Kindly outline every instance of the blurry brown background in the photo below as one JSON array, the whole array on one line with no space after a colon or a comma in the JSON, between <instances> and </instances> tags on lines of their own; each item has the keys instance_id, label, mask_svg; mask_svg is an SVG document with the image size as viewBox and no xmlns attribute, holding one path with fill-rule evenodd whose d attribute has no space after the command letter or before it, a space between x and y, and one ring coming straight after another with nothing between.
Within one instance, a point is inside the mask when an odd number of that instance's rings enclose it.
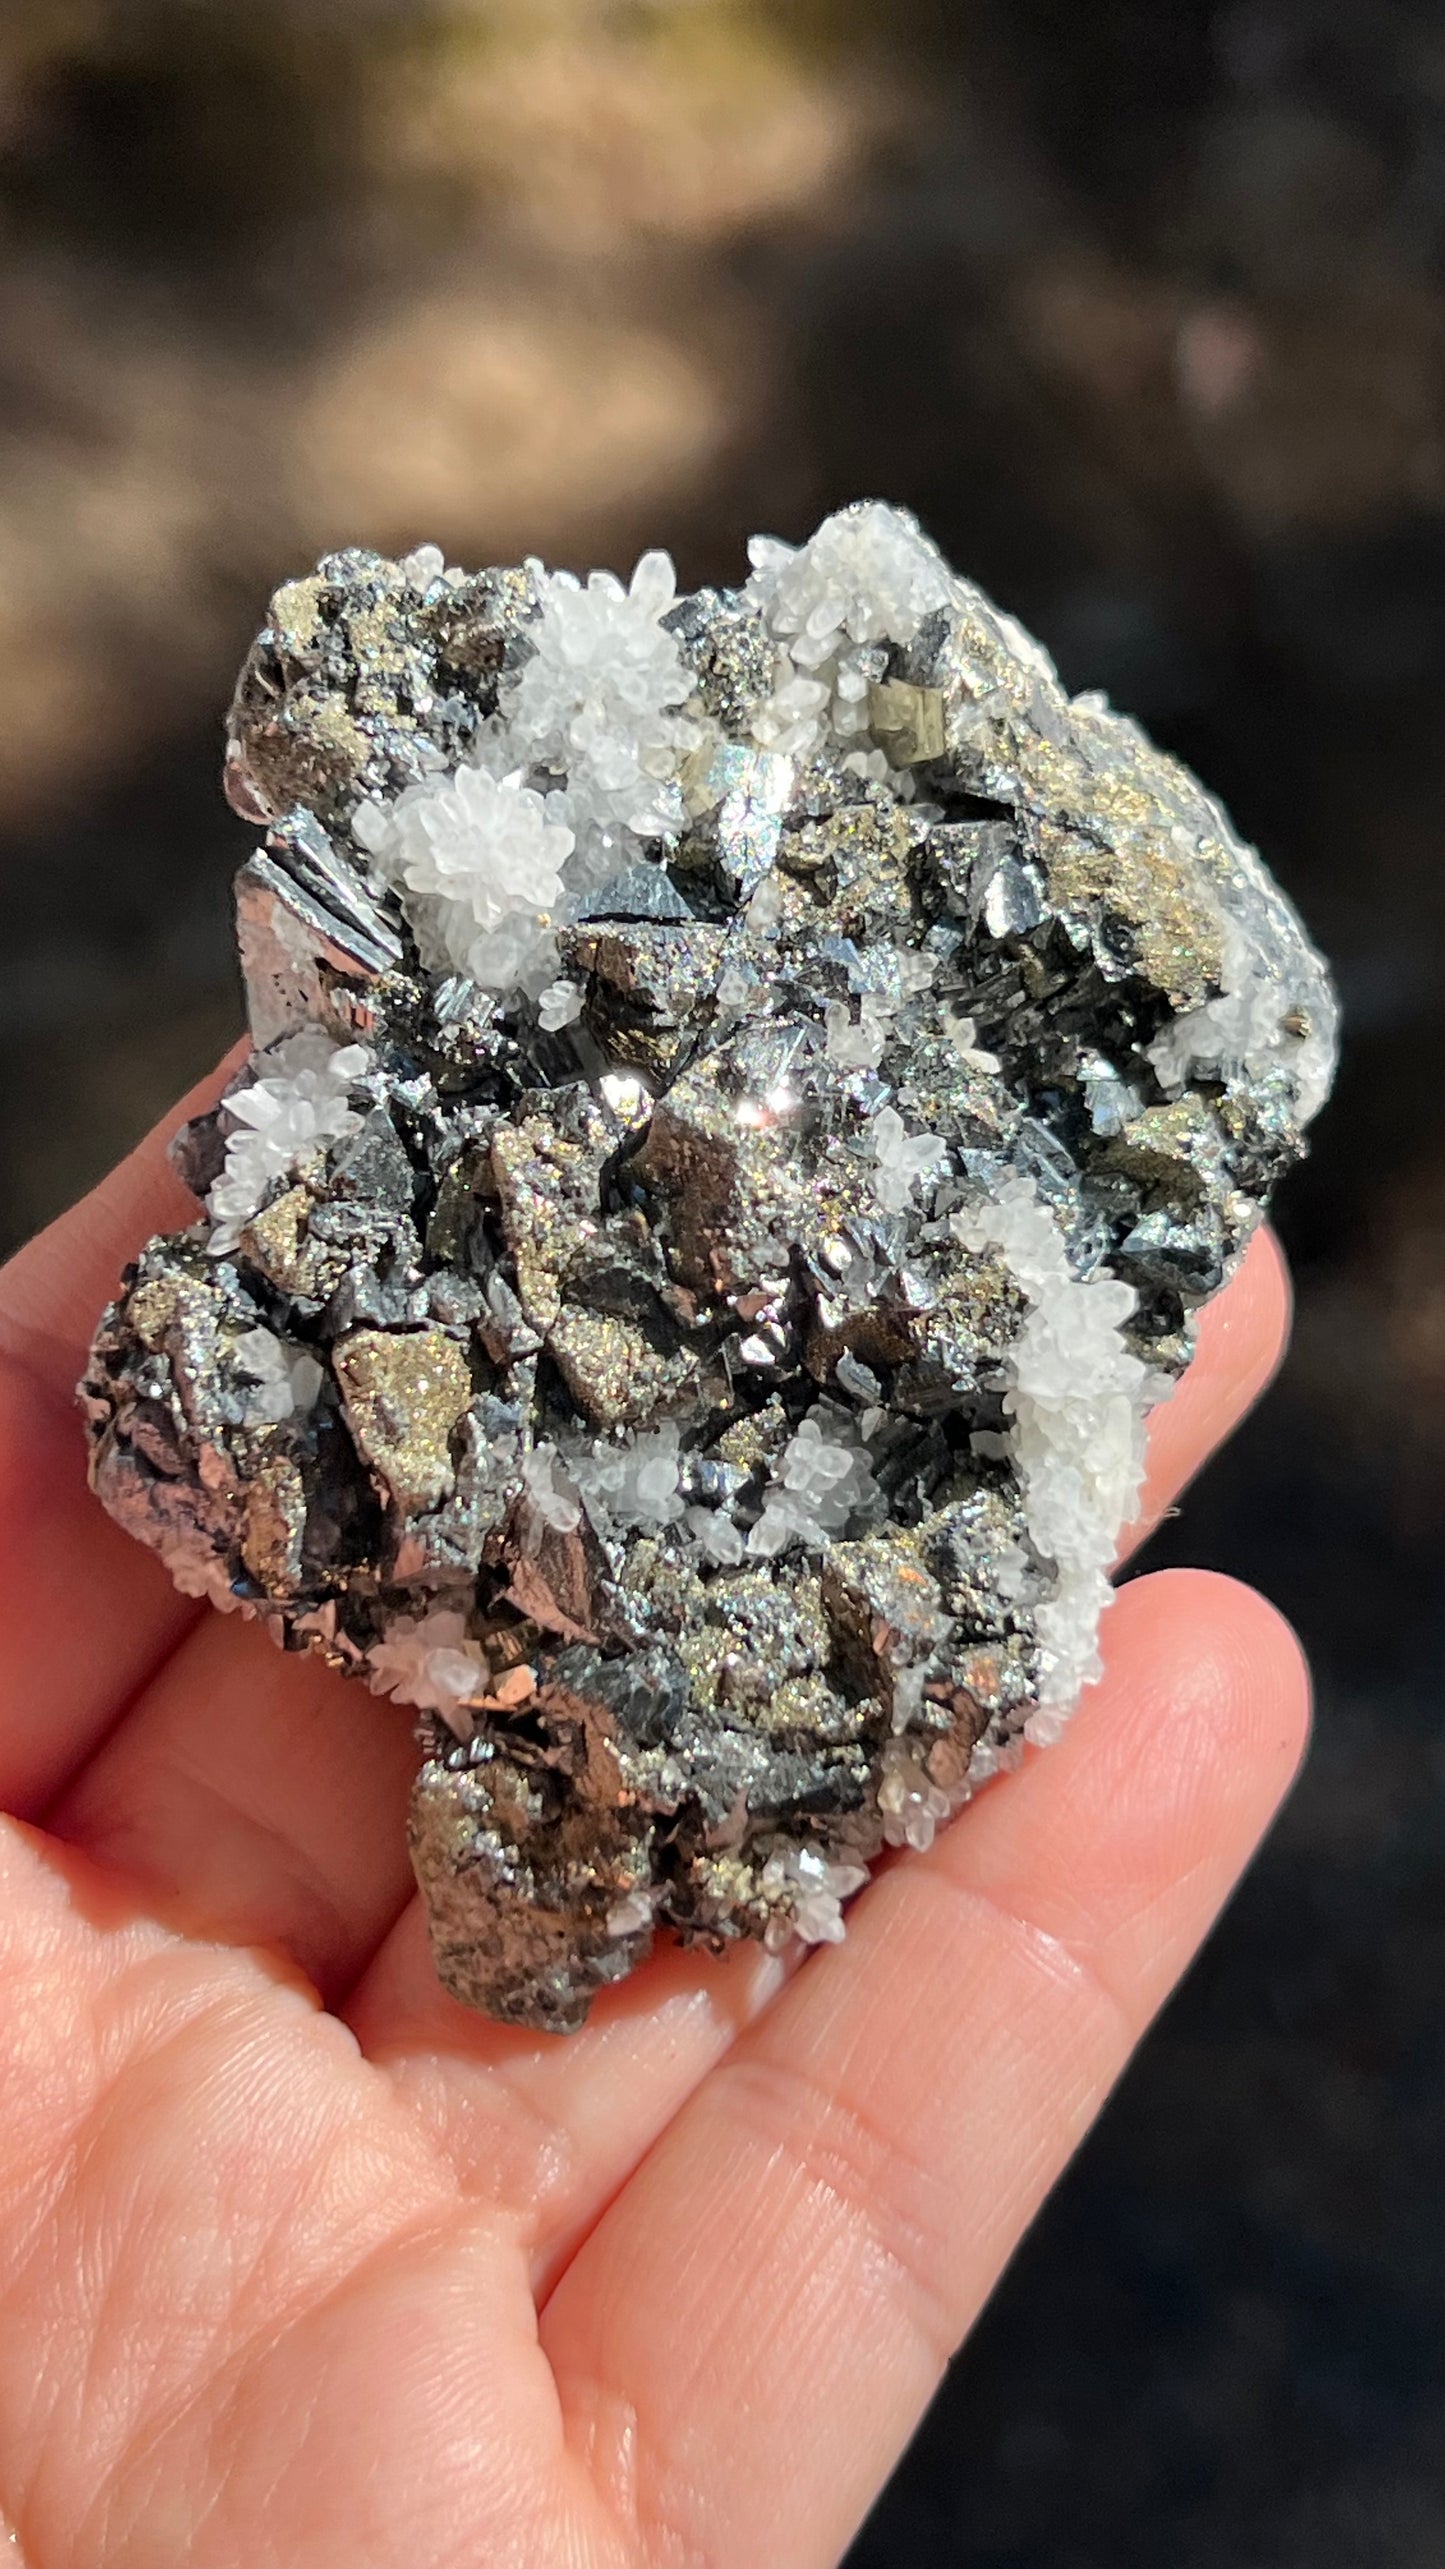
<instances>
[{"instance_id":1,"label":"blurry brown background","mask_svg":"<svg viewBox=\"0 0 1445 2569\"><path fill-rule=\"evenodd\" d=\"M8 0L0 37L0 1221L13 1243L95 1175L237 1031L226 884L245 840L216 791L220 711L269 587L334 543L441 541L452 558L628 562L644 542L670 542L686 582L735 576L752 527L795 535L860 491L911 502L950 552L1046 637L1072 683L1105 686L1200 766L1260 842L1338 964L1351 1026L1342 1090L1282 1214L1301 1280L1302 1320L1286 1383L1154 1551L1252 1575L1305 1630L1321 1682L1320 1737L1306 1781L1267 1856L1023 2255L854 2557L862 2569L1436 2569L1445 2553L1445 1578L1445 700L1445 9L1405 0L841 0L749 7L741 0Z\"/></svg>"}]
</instances>

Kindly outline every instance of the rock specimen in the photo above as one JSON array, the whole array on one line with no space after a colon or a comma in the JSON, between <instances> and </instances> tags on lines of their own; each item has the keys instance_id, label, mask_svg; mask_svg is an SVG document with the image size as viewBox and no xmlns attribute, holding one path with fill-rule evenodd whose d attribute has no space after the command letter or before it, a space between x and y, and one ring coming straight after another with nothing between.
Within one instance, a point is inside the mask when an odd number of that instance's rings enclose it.
<instances>
[{"instance_id":1,"label":"rock specimen","mask_svg":"<svg viewBox=\"0 0 1445 2569\"><path fill-rule=\"evenodd\" d=\"M1192 1313L1226 1278L1329 1084L1336 1017L1327 977L1288 904L1199 784L1096 696L1067 697L1043 651L948 566L905 513L868 503L832 517L802 550L759 541L745 588L678 598L665 555L619 581L342 553L279 593L236 695L227 772L235 806L267 832L236 887L254 1050L219 1109L181 1136L177 1163L206 1209L192 1230L150 1244L102 1324L84 1389L98 1495L190 1592L251 1616L420 1715L412 1845L446 1985L502 2019L564 2031L667 1930L693 1941L841 1937L843 1902L884 1844L918 1846L1028 1739L1051 1740L1090 1676L1116 1538L1139 1488L1144 1415L1189 1358Z\"/></svg>"}]
</instances>

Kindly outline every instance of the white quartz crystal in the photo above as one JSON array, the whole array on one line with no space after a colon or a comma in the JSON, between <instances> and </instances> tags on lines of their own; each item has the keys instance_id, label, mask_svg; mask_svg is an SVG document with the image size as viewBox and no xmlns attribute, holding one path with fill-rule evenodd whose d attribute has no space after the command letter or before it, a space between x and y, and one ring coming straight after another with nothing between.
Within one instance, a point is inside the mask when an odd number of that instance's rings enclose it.
<instances>
[{"instance_id":1,"label":"white quartz crystal","mask_svg":"<svg viewBox=\"0 0 1445 2569\"><path fill-rule=\"evenodd\" d=\"M529 762L566 778L565 809L579 836L619 829L645 835L682 818L674 779L698 732L680 713L692 683L677 642L660 621L677 599L674 569L668 554L656 550L642 556L627 587L610 572L593 572L584 585L568 572L540 575L541 612L527 632L533 650L504 696L502 712L510 742Z\"/></svg>"},{"instance_id":2,"label":"white quartz crystal","mask_svg":"<svg viewBox=\"0 0 1445 2569\"><path fill-rule=\"evenodd\" d=\"M884 1747L878 1799L886 1843L896 1846L907 1846L921 1852L931 1846L937 1828L950 1817L953 1807L947 1795L931 1781L922 1762L924 1752L918 1743L896 1738Z\"/></svg>"},{"instance_id":3,"label":"white quartz crystal","mask_svg":"<svg viewBox=\"0 0 1445 2569\"><path fill-rule=\"evenodd\" d=\"M248 1424L280 1423L314 1408L326 1377L321 1366L307 1349L285 1341L260 1326L237 1337L233 1351L238 1367L256 1386L247 1399L246 1414Z\"/></svg>"},{"instance_id":4,"label":"white quartz crystal","mask_svg":"<svg viewBox=\"0 0 1445 2569\"><path fill-rule=\"evenodd\" d=\"M460 1739L470 1737L472 1725L463 1709L469 1700L485 1691L490 1682L490 1668L481 1647L468 1636L466 1617L458 1611L437 1608L420 1618L405 1614L393 1617L383 1639L373 1644L367 1658L365 1674L373 1692L439 1715Z\"/></svg>"},{"instance_id":5,"label":"white quartz crystal","mask_svg":"<svg viewBox=\"0 0 1445 2569\"><path fill-rule=\"evenodd\" d=\"M765 1941L775 1951L793 1935L806 1944L841 1943L846 1935L841 1903L868 1882L867 1867L832 1862L815 1850L804 1846L770 1858L762 1873L762 1889L779 1904L777 1918Z\"/></svg>"},{"instance_id":6,"label":"white quartz crystal","mask_svg":"<svg viewBox=\"0 0 1445 2569\"><path fill-rule=\"evenodd\" d=\"M583 994L576 984L561 978L542 992L538 1007L539 1024L545 1032L559 1032L582 1016Z\"/></svg>"},{"instance_id":7,"label":"white quartz crystal","mask_svg":"<svg viewBox=\"0 0 1445 2569\"><path fill-rule=\"evenodd\" d=\"M835 513L801 549L768 537L755 538L748 549L753 568L746 595L762 607L773 630L786 639L791 658L802 668L816 668L836 656L844 642L911 641L928 615L947 604L953 592L953 577L942 555L907 512L879 501Z\"/></svg>"},{"instance_id":8,"label":"white quartz crystal","mask_svg":"<svg viewBox=\"0 0 1445 2569\"><path fill-rule=\"evenodd\" d=\"M738 1567L746 1559L747 1540L731 1515L725 1510L698 1505L685 1510L685 1521L706 1559L716 1567Z\"/></svg>"},{"instance_id":9,"label":"white quartz crystal","mask_svg":"<svg viewBox=\"0 0 1445 2569\"><path fill-rule=\"evenodd\" d=\"M760 746L782 757L803 758L813 756L823 743L831 697L828 682L797 669L787 651L779 651L774 687L753 721L753 733Z\"/></svg>"},{"instance_id":10,"label":"white quartz crystal","mask_svg":"<svg viewBox=\"0 0 1445 2569\"><path fill-rule=\"evenodd\" d=\"M1200 1072L1212 1076L1245 1066L1254 1078L1263 1077L1273 1063L1287 1067L1300 1088L1304 1118L1315 1115L1328 1093L1335 1059L1335 1024L1327 993L1322 988L1315 1018L1301 1038L1281 1013L1281 979L1275 957L1258 944L1258 911L1250 913L1254 937L1247 936L1226 899L1221 904L1223 984L1219 997L1171 1022L1149 1050L1149 1058L1165 1089L1176 1095ZM1252 850L1239 850L1236 862L1249 868L1251 883L1268 916L1281 899Z\"/></svg>"},{"instance_id":11,"label":"white quartz crystal","mask_svg":"<svg viewBox=\"0 0 1445 2569\"><path fill-rule=\"evenodd\" d=\"M1137 1299L1129 1285L1105 1276L1080 1278L1071 1271L1063 1237L1029 1180L1009 1180L998 1201L954 1219L955 1236L971 1251L998 1248L1030 1306L1012 1357L1013 1384L1007 1396L1014 1462L1022 1485L1029 1536L1039 1556L1056 1568L1056 1586L1037 1612L1042 1659L1038 1709L1029 1719L1028 1735L1039 1743L1054 1739L1082 1689L1099 1675L1098 1619L1112 1597L1109 1574L1121 1532L1135 1509L1145 1465L1145 1408L1158 1387L1121 1335Z\"/></svg>"},{"instance_id":12,"label":"white quartz crystal","mask_svg":"<svg viewBox=\"0 0 1445 2569\"><path fill-rule=\"evenodd\" d=\"M667 1425L616 1445L599 1439L590 1450L571 1457L571 1471L590 1514L604 1529L673 1523L685 1511L680 1489L681 1456L679 1432L675 1426Z\"/></svg>"},{"instance_id":13,"label":"white quartz crystal","mask_svg":"<svg viewBox=\"0 0 1445 2569\"><path fill-rule=\"evenodd\" d=\"M866 1454L851 1438L840 1413L820 1415L815 1409L803 1421L787 1446L766 1494L763 1513L747 1538L747 1550L757 1557L774 1557L794 1541L816 1548L843 1531L851 1515L870 1498L873 1484Z\"/></svg>"},{"instance_id":14,"label":"white quartz crystal","mask_svg":"<svg viewBox=\"0 0 1445 2569\"><path fill-rule=\"evenodd\" d=\"M433 970L460 970L484 989L510 990L554 964L556 918L564 897L565 871L576 844L574 834L516 769L500 775L472 762L450 775L410 787L385 814L370 806L360 833L381 870L402 888L424 960Z\"/></svg>"},{"instance_id":15,"label":"white quartz crystal","mask_svg":"<svg viewBox=\"0 0 1445 2569\"><path fill-rule=\"evenodd\" d=\"M236 1247L246 1223L262 1207L278 1180L291 1178L305 1157L358 1130L362 1117L351 1107L348 1090L370 1067L370 1056L362 1046L337 1046L310 1029L289 1038L255 1059L261 1075L227 1097L224 1106L239 1128L228 1136L224 1166L210 1193L207 1206L216 1225L208 1245L213 1256L224 1256Z\"/></svg>"},{"instance_id":16,"label":"white quartz crystal","mask_svg":"<svg viewBox=\"0 0 1445 2569\"><path fill-rule=\"evenodd\" d=\"M908 1133L902 1118L893 1107L885 1107L873 1120L868 1133L874 1162L873 1187L879 1202L885 1211L902 1214L920 1191L927 1192L947 1170L949 1159L947 1146L938 1136Z\"/></svg>"},{"instance_id":17,"label":"white quartz crystal","mask_svg":"<svg viewBox=\"0 0 1445 2569\"><path fill-rule=\"evenodd\" d=\"M837 512L800 548L769 537L755 537L749 547L752 572L744 595L763 613L780 646L773 691L753 722L754 736L765 746L793 756L810 758L832 742L846 771L881 782L890 775L887 757L869 738L867 706L878 644L911 642L929 614L948 603L955 584L943 558L906 510L875 502ZM894 779L895 790L906 791L905 779Z\"/></svg>"},{"instance_id":18,"label":"white quartz crystal","mask_svg":"<svg viewBox=\"0 0 1445 2569\"><path fill-rule=\"evenodd\" d=\"M549 1443L538 1443L524 1459L521 1468L522 1484L536 1517L556 1532L564 1534L574 1532L581 1523L582 1509L578 1494L555 1447Z\"/></svg>"},{"instance_id":19,"label":"white quartz crystal","mask_svg":"<svg viewBox=\"0 0 1445 2569\"><path fill-rule=\"evenodd\" d=\"M841 1068L875 1068L881 1062L892 1014L877 995L866 992L861 1000L858 1020L854 1022L845 1002L831 1002L825 1011L826 1056Z\"/></svg>"},{"instance_id":20,"label":"white quartz crystal","mask_svg":"<svg viewBox=\"0 0 1445 2569\"><path fill-rule=\"evenodd\" d=\"M607 1932L610 1937L619 1939L645 1931L653 1925L655 1896L645 1889L638 1889L614 1904L607 1916Z\"/></svg>"}]
</instances>

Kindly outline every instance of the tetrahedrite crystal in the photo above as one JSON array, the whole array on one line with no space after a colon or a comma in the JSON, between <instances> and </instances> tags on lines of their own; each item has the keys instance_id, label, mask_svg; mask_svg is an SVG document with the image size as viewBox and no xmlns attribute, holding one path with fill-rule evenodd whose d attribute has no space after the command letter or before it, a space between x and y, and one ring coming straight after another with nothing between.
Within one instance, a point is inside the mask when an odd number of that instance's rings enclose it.
<instances>
[{"instance_id":1,"label":"tetrahedrite crystal","mask_svg":"<svg viewBox=\"0 0 1445 2569\"><path fill-rule=\"evenodd\" d=\"M84 1389L97 1493L183 1585L417 1710L421 1751L411 1842L446 1985L502 2019L563 2031L666 1930L693 1942L829 1940L884 1844L921 1846L985 1779L1055 1732L1091 1675L1115 1542L1139 1489L1144 1416L1189 1358L1192 1313L1227 1277L1329 1085L1336 1021L1329 981L1287 902L1196 780L1095 695L1069 699L1044 652L947 564L906 514L873 502L840 512L802 549L759 541L745 587L678 599L665 555L620 581L341 553L278 594L232 709L229 791L267 836L237 881L254 1050L221 1104L176 1146L203 1218L147 1248L101 1326Z\"/></svg>"}]
</instances>

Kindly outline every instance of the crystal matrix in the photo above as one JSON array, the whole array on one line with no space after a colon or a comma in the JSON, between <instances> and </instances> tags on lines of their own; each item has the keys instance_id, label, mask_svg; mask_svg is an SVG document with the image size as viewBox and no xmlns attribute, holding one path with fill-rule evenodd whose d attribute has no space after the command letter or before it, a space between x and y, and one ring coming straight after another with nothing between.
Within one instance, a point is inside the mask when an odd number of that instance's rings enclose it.
<instances>
[{"instance_id":1,"label":"crystal matrix","mask_svg":"<svg viewBox=\"0 0 1445 2569\"><path fill-rule=\"evenodd\" d=\"M1192 1313L1229 1273L1329 1083L1335 1014L1327 978L1287 903L1200 785L1097 697L1068 698L1043 651L947 565L907 515L873 502L839 513L801 550L760 540L745 588L678 598L666 556L646 555L630 582L342 553L280 592L239 683L227 773L233 801L267 836L237 880L254 1052L222 1103L177 1146L205 1218L147 1249L101 1327L85 1387L97 1492L187 1587L416 1709L422 1753L410 1828L441 1974L456 1994L506 2019L564 2031L668 1929L692 1940L838 1938L844 1901L884 1844L921 1846L983 1780L1056 1731L1091 1674L1116 1537L1138 1494L1144 1415L1188 1359Z\"/></svg>"}]
</instances>

